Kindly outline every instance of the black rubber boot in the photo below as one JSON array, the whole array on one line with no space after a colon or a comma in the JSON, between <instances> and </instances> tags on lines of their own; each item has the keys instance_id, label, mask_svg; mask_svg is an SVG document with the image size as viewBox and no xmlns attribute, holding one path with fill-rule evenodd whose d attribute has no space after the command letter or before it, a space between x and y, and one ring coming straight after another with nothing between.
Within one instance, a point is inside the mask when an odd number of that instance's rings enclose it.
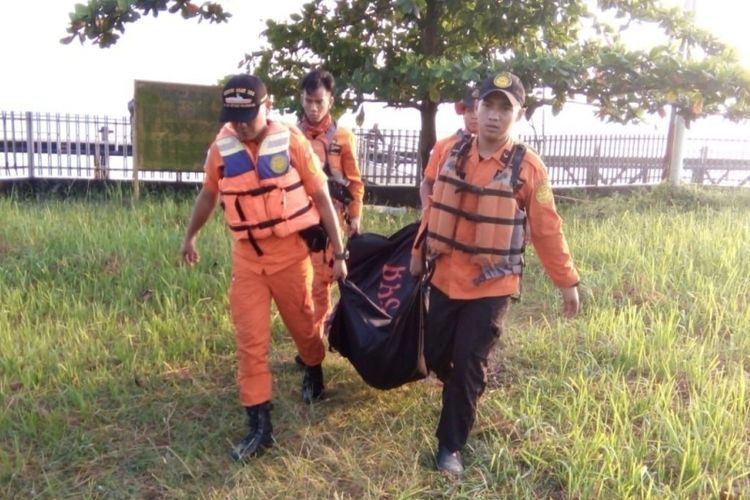
<instances>
[{"instance_id":1,"label":"black rubber boot","mask_svg":"<svg viewBox=\"0 0 750 500\"><path fill-rule=\"evenodd\" d=\"M305 370L302 385L302 399L304 403L311 404L313 400L320 398L324 388L322 366L321 364L314 366L305 366Z\"/></svg>"},{"instance_id":2,"label":"black rubber boot","mask_svg":"<svg viewBox=\"0 0 750 500\"><path fill-rule=\"evenodd\" d=\"M258 412L258 405L254 406L246 407L245 408L248 418L249 433L253 433L257 431L258 425L258 419L259 421Z\"/></svg>"},{"instance_id":3,"label":"black rubber boot","mask_svg":"<svg viewBox=\"0 0 750 500\"><path fill-rule=\"evenodd\" d=\"M299 354L296 354L294 358L295 365L299 368L303 368L306 366L304 362Z\"/></svg>"},{"instance_id":4,"label":"black rubber boot","mask_svg":"<svg viewBox=\"0 0 750 500\"><path fill-rule=\"evenodd\" d=\"M269 401L262 404L246 407L249 423L249 432L245 438L231 450L231 456L233 460L240 461L248 457L254 456L260 453L265 449L273 445L272 430L270 411L273 407Z\"/></svg>"}]
</instances>

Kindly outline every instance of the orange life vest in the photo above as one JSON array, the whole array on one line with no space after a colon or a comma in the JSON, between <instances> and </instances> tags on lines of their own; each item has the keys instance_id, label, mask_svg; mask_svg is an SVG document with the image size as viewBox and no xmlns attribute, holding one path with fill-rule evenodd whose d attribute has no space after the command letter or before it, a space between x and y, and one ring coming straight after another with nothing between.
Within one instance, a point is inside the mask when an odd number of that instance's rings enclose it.
<instances>
[{"instance_id":1,"label":"orange life vest","mask_svg":"<svg viewBox=\"0 0 750 500\"><path fill-rule=\"evenodd\" d=\"M441 167L434 186L427 228L427 253L432 257L458 250L472 255L471 261L480 267L480 273L473 281L477 285L487 280L511 274L521 274L523 266L523 254L525 246L525 229L526 214L518 205L514 192L517 185L522 161L526 151L525 145L517 144L511 149L505 168L498 171L487 185L481 186L469 183L464 180L463 163L474 139L470 136L458 141L453 147L450 154ZM455 230L459 219L465 219L475 225L473 241L461 241L456 239ZM478 196L476 213L465 212L460 207L463 196Z\"/></svg>"},{"instance_id":2,"label":"orange life vest","mask_svg":"<svg viewBox=\"0 0 750 500\"><path fill-rule=\"evenodd\" d=\"M341 157L342 147L336 140L337 125L334 120L323 135L321 134L314 138L309 136L309 127L305 120L298 122L298 126L308 139L321 162L323 169L330 179L344 186L348 186L349 181L344 174L341 162Z\"/></svg>"},{"instance_id":3,"label":"orange life vest","mask_svg":"<svg viewBox=\"0 0 750 500\"><path fill-rule=\"evenodd\" d=\"M255 240L261 240L272 235L283 238L319 223L319 213L304 189L297 168L302 167L290 163L289 149L291 132L286 126L273 122L269 122L266 135L258 149L257 166L253 161L249 150L227 126L221 129L216 142L224 164L219 186L225 219L236 241L249 239L258 253L262 254Z\"/></svg>"}]
</instances>

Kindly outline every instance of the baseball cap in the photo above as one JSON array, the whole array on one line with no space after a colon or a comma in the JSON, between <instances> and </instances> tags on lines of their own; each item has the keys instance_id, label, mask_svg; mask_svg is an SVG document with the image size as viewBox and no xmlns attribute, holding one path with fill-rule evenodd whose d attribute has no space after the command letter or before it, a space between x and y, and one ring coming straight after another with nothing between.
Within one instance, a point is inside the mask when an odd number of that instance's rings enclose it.
<instances>
[{"instance_id":1,"label":"baseball cap","mask_svg":"<svg viewBox=\"0 0 750 500\"><path fill-rule=\"evenodd\" d=\"M524 105L526 94L523 84L517 76L507 71L501 72L484 80L479 87L479 94L478 99L482 100L490 94L494 92L503 92L514 106L523 107Z\"/></svg>"},{"instance_id":2,"label":"baseball cap","mask_svg":"<svg viewBox=\"0 0 750 500\"><path fill-rule=\"evenodd\" d=\"M464 106L468 108L473 107L477 99L479 94L478 89L473 86L470 86L465 89L461 101Z\"/></svg>"},{"instance_id":3,"label":"baseball cap","mask_svg":"<svg viewBox=\"0 0 750 500\"><path fill-rule=\"evenodd\" d=\"M457 114L462 115L466 109L473 109L476 101L479 94L478 89L473 86L469 86L465 89L460 101L456 102L454 106Z\"/></svg>"},{"instance_id":4,"label":"baseball cap","mask_svg":"<svg viewBox=\"0 0 750 500\"><path fill-rule=\"evenodd\" d=\"M267 92L265 84L258 78L252 75L242 74L231 77L224 87L222 92L223 106L219 119L220 122L247 122L252 120L257 116L260 105L264 103L267 99Z\"/></svg>"}]
</instances>

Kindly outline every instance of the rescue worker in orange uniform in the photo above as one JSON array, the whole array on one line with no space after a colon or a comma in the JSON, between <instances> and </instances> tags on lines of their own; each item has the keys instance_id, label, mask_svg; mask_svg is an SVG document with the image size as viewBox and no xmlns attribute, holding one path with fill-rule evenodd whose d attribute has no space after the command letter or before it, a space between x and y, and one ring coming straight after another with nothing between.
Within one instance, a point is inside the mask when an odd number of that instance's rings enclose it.
<instances>
[{"instance_id":1,"label":"rescue worker in orange uniform","mask_svg":"<svg viewBox=\"0 0 750 500\"><path fill-rule=\"evenodd\" d=\"M291 335L306 366L302 387L302 399L307 404L320 396L324 388L322 366L326 348L315 328L311 295L312 273L308 246L303 238L323 225L333 248L332 274L337 279L346 277L347 270L338 221L327 189L326 177L308 141L296 129L267 119L270 104L264 83L255 76L243 74L232 77L223 88L223 109L219 118L224 124L209 149L205 163L205 180L195 203L181 250L183 260L190 266L200 259L196 246L196 237L220 200L232 237L232 273L229 300L237 347L239 398L249 418L249 434L230 452L235 461L255 455L272 444L271 404L272 396L272 378L268 360L271 338L271 299L275 302L281 317Z\"/></svg>"},{"instance_id":2,"label":"rescue worker in orange uniform","mask_svg":"<svg viewBox=\"0 0 750 500\"><path fill-rule=\"evenodd\" d=\"M423 179L420 185L420 198L423 210L428 206L438 169L438 162L443 156L459 140L468 135L473 135L477 133L477 119L475 109L475 102L479 91L470 85L465 90L461 100L455 103L454 105L455 113L463 117L464 127L453 134L437 141L433 146L428 163L423 172Z\"/></svg>"},{"instance_id":3,"label":"rescue worker in orange uniform","mask_svg":"<svg viewBox=\"0 0 750 500\"><path fill-rule=\"evenodd\" d=\"M334 78L327 70L315 69L306 74L300 83L301 97L304 116L298 124L299 128L311 143L328 176L329 190L341 224L347 226L346 232L349 237L361 233L361 220L364 192L364 187L356 155L356 136L348 129L337 125L330 113L334 100ZM335 280L332 271L334 247L329 244L324 251L312 253L311 257L314 269L313 290L316 329L323 337L325 320L331 310L331 292L332 284Z\"/></svg>"},{"instance_id":4,"label":"rescue worker in orange uniform","mask_svg":"<svg viewBox=\"0 0 750 500\"><path fill-rule=\"evenodd\" d=\"M439 157L434 188L412 256L410 270L415 276L424 273L423 250L433 263L424 351L427 365L443 383L441 412L436 434L438 439L437 468L444 473L459 477L464 468L461 453L475 420L477 403L485 388L487 359L502 332L510 297L518 294L523 264L522 257L525 241L531 241L544 269L561 292L564 316L575 316L579 310L578 277L565 239L544 164L537 154L516 143L511 136L513 126L524 114L525 89L516 75L503 71L481 83L475 107L478 121L478 137L459 141Z\"/></svg>"}]
</instances>

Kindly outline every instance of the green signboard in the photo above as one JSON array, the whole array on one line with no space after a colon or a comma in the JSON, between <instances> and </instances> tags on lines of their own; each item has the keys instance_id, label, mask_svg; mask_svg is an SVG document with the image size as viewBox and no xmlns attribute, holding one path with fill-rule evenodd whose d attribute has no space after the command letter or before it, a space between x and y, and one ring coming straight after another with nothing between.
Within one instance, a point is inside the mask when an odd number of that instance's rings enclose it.
<instances>
[{"instance_id":1,"label":"green signboard","mask_svg":"<svg viewBox=\"0 0 750 500\"><path fill-rule=\"evenodd\" d=\"M207 149L213 140L220 126L218 119L221 108L221 88L217 86L205 86L158 82L135 81L135 110L133 126L136 166L138 170L197 172L202 171Z\"/></svg>"}]
</instances>

